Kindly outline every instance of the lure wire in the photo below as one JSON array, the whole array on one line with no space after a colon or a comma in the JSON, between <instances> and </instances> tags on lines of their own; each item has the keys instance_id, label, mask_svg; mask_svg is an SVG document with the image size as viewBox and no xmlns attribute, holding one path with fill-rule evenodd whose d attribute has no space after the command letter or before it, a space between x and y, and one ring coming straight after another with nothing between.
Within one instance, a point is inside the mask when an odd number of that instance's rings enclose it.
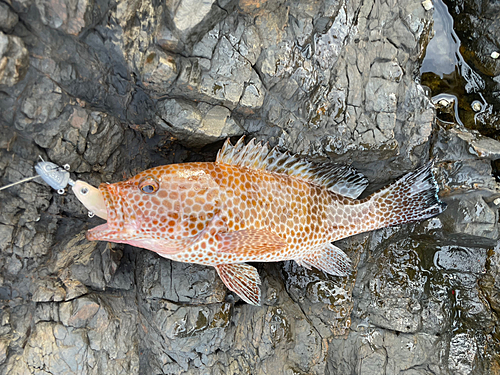
<instances>
[{"instance_id":1,"label":"lure wire","mask_svg":"<svg viewBox=\"0 0 500 375\"><path fill-rule=\"evenodd\" d=\"M0 191L11 187L22 183L30 181L37 178L42 177L39 175L35 175L37 176L32 176L10 184L0 187Z\"/></svg>"}]
</instances>

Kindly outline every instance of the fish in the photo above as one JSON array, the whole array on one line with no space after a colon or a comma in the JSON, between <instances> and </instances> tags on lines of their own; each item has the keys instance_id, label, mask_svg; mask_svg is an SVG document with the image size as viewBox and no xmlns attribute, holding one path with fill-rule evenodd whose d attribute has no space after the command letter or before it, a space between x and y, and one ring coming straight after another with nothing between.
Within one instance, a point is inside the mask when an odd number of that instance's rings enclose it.
<instances>
[{"instance_id":1,"label":"fish","mask_svg":"<svg viewBox=\"0 0 500 375\"><path fill-rule=\"evenodd\" d=\"M152 251L173 261L194 263L214 267L226 287L250 305L261 305L260 279L257 270L246 262L277 262L291 260L308 269L315 268L331 275L346 276L351 272L351 261L343 251L332 243L343 238L385 227L423 220L441 214L447 206L438 196L439 189L432 172L433 160L427 163L367 197L359 199L368 184L367 178L350 166L327 163L315 163L254 140L245 143L242 137L234 146L228 139L218 153L215 162L199 162L163 165L143 171L126 181L100 184L98 189L85 185L77 185L86 193L77 197L108 221L87 231L86 239L127 244Z\"/></svg>"}]
</instances>

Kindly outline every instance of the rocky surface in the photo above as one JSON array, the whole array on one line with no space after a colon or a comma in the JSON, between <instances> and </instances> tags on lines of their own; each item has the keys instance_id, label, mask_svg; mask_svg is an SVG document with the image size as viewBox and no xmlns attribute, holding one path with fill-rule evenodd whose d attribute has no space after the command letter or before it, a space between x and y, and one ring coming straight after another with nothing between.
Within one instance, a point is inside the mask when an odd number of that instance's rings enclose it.
<instances>
[{"instance_id":1,"label":"rocky surface","mask_svg":"<svg viewBox=\"0 0 500 375\"><path fill-rule=\"evenodd\" d=\"M0 3L0 185L32 176L38 157L71 167L73 177L95 184L118 181L156 164L212 160L225 137L248 134L317 160L329 159L356 165L372 182L370 192L432 158L436 158L436 173L448 211L430 220L360 235L337 243L353 259L353 273L344 279L301 268L293 262L257 264L263 283L263 306L248 306L226 290L213 268L172 262L145 250L122 245L87 242L83 232L102 221L91 217L71 193L59 195L39 179L0 192L0 374L303 374L500 374L498 315L500 311L499 241L499 186L491 166L499 166L500 144L495 140L460 126L435 124L435 108L416 79L432 30L433 11L426 11L420 2L339 0L287 1L183 0L152 3L148 1L9 1Z\"/></svg>"}]
</instances>

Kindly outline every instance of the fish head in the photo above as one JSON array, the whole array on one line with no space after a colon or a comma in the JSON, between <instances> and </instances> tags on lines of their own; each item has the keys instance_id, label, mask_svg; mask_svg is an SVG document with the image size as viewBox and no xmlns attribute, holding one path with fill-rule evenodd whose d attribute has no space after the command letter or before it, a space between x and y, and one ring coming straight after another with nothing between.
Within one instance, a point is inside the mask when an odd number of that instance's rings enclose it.
<instances>
[{"instance_id":1,"label":"fish head","mask_svg":"<svg viewBox=\"0 0 500 375\"><path fill-rule=\"evenodd\" d=\"M107 223L94 228L87 232L87 239L133 244L132 245L151 249L159 246L164 248L163 252L168 252L182 245L186 240L197 236L217 213L220 205L219 186L210 175L210 171L197 165L203 163L189 163L163 166L144 171L126 181L110 184L100 184L99 189L106 205L107 215Z\"/></svg>"}]
</instances>

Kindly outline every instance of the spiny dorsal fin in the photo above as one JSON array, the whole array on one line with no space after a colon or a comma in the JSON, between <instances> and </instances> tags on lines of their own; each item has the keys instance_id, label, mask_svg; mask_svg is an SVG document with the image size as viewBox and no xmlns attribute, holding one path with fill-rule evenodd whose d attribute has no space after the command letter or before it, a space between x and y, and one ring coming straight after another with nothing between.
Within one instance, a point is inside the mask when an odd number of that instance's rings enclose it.
<instances>
[{"instance_id":1,"label":"spiny dorsal fin","mask_svg":"<svg viewBox=\"0 0 500 375\"><path fill-rule=\"evenodd\" d=\"M307 180L312 183L324 186L329 190L350 198L357 198L364 190L368 184L368 180L360 173L349 166L329 163L317 164L306 160L296 155L292 155L287 152L281 152L275 147L270 149L268 143L257 142L253 138L246 146L244 142L244 137L243 137L233 146L228 138L217 155L216 162L257 169L265 170L277 173L282 173Z\"/></svg>"}]
</instances>

